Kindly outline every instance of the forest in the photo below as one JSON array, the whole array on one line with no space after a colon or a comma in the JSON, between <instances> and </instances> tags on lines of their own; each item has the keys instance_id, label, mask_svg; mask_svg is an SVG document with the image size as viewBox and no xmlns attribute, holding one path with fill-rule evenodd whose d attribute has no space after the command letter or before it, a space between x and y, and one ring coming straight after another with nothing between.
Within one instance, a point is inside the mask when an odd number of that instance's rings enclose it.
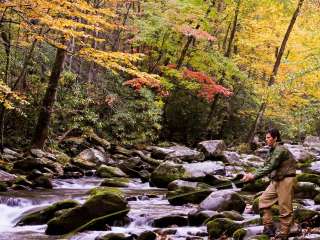
<instances>
[{"instance_id":1,"label":"forest","mask_svg":"<svg viewBox=\"0 0 320 240\"><path fill-rule=\"evenodd\" d=\"M128 218L137 220L139 214L149 212L140 205L131 204L128 196L152 198L165 195L165 206L181 206L185 204L200 204L210 194L215 193L211 187L227 189L238 188L250 195L236 195L241 203L237 209L227 207L224 211L235 210L243 215L245 203L254 208L254 194L267 187L265 180L247 184L237 183L240 174L253 171L263 164L267 151L263 146L267 129L279 128L283 139L298 165L301 185L297 193L300 206L311 199L313 208L296 213L299 224L306 229L305 222L320 236L319 224L314 224L319 220L320 186L320 0L22 0L0 0L0 193L0 208L9 214L0 219L0 230L5 238L29 239L25 232L31 231L30 239L53 239L46 235L63 235L69 237L85 230L101 230L101 224L118 225L109 219L115 214L123 227L128 225ZM112 211L107 208L94 210L104 215L88 213L89 217L72 226L58 221L57 213L67 210L99 205L105 194L110 201L118 202ZM75 239L157 239L183 239L206 239L160 231L146 232L146 238L139 232L129 238L109 238L88 234ZM209 225L214 221L210 215L205 222L204 237L211 239L241 238L249 232L224 231L216 233ZM152 225L161 229L184 221L181 216L164 220L157 215ZM41 200L37 206L47 206L39 219L25 213L35 208L34 197ZM47 231L24 228L15 231L13 226L48 224ZM13 220L12 214L22 199L29 199ZM129 187L143 191L127 193L114 188ZM203 215L193 215L186 225L191 226L191 221L199 222ZM48 201L48 188L56 191ZM107 191L99 189L99 185L112 188ZM74 192L81 185L81 197ZM310 219L306 220L304 211L308 211ZM233 223L222 222L232 228ZM92 189L88 200L87 189ZM150 183L144 192L144 183ZM174 207L170 211L182 211Z\"/></svg>"}]
</instances>

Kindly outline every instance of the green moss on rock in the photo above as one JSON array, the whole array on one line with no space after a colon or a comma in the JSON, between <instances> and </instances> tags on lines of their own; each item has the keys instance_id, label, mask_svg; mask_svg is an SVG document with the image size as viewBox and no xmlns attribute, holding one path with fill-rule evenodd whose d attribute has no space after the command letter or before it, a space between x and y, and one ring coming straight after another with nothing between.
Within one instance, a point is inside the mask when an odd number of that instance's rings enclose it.
<instances>
[{"instance_id":1,"label":"green moss on rock","mask_svg":"<svg viewBox=\"0 0 320 240\"><path fill-rule=\"evenodd\" d=\"M223 233L224 234L229 237L231 237L235 231L241 228L243 226L242 225L231 220L226 218L218 218L216 219L211 221L207 223L207 230L210 238L216 239L220 237Z\"/></svg>"},{"instance_id":2,"label":"green moss on rock","mask_svg":"<svg viewBox=\"0 0 320 240\"><path fill-rule=\"evenodd\" d=\"M243 228L241 228L237 230L233 233L233 239L236 240L243 240L246 234L247 234L247 230Z\"/></svg>"},{"instance_id":3,"label":"green moss on rock","mask_svg":"<svg viewBox=\"0 0 320 240\"><path fill-rule=\"evenodd\" d=\"M129 179L127 178L106 178L101 184L100 186L113 187L128 187L129 181Z\"/></svg>"}]
</instances>

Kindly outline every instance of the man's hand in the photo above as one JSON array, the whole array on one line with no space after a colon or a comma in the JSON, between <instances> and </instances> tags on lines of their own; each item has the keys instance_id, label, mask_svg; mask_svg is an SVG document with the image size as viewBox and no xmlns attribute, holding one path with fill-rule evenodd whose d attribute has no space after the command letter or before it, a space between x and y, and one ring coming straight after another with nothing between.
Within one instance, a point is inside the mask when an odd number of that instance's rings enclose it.
<instances>
[{"instance_id":1,"label":"man's hand","mask_svg":"<svg viewBox=\"0 0 320 240\"><path fill-rule=\"evenodd\" d=\"M254 180L255 178L255 176L251 173L245 173L242 179L240 180L244 182L249 182Z\"/></svg>"}]
</instances>

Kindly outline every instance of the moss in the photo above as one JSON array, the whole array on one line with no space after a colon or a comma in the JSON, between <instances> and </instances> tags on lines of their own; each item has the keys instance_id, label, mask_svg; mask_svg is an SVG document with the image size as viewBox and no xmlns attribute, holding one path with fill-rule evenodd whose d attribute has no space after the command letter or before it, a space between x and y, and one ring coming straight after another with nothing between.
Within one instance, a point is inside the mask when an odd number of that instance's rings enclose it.
<instances>
[{"instance_id":1,"label":"moss","mask_svg":"<svg viewBox=\"0 0 320 240\"><path fill-rule=\"evenodd\" d=\"M104 178L121 177L126 177L126 174L122 172L119 168L103 165L101 165L97 170L96 175L99 177Z\"/></svg>"},{"instance_id":2,"label":"moss","mask_svg":"<svg viewBox=\"0 0 320 240\"><path fill-rule=\"evenodd\" d=\"M209 236L209 237L214 239L218 238L223 234L224 234L230 237L232 236L234 232L242 227L242 225L238 223L236 223L229 219L223 218L218 218L214 220L207 223L207 229Z\"/></svg>"},{"instance_id":3,"label":"moss","mask_svg":"<svg viewBox=\"0 0 320 240\"><path fill-rule=\"evenodd\" d=\"M89 193L91 196L100 195L107 193L109 193L117 195L121 197L123 197L124 196L121 190L117 188L109 187L98 187L91 189L89 192Z\"/></svg>"},{"instance_id":4,"label":"moss","mask_svg":"<svg viewBox=\"0 0 320 240\"><path fill-rule=\"evenodd\" d=\"M294 217L295 221L298 221L296 222L301 223L309 220L320 213L317 213L319 212L315 211L307 209L296 209L294 212Z\"/></svg>"},{"instance_id":5,"label":"moss","mask_svg":"<svg viewBox=\"0 0 320 240\"><path fill-rule=\"evenodd\" d=\"M101 186L112 187L128 187L129 181L129 179L127 178L106 178L101 184Z\"/></svg>"},{"instance_id":6,"label":"moss","mask_svg":"<svg viewBox=\"0 0 320 240\"><path fill-rule=\"evenodd\" d=\"M58 202L52 205L41 210L27 215L20 220L20 221L16 224L20 226L25 225L35 225L46 224L50 219L54 218L57 211L60 211L64 209L68 209L73 208L79 205L79 203L73 200L67 200L59 202Z\"/></svg>"},{"instance_id":7,"label":"moss","mask_svg":"<svg viewBox=\"0 0 320 240\"><path fill-rule=\"evenodd\" d=\"M320 175L315 174L303 173L298 175L297 176L297 181L300 182L309 182L314 183L320 185Z\"/></svg>"},{"instance_id":8,"label":"moss","mask_svg":"<svg viewBox=\"0 0 320 240\"><path fill-rule=\"evenodd\" d=\"M246 234L247 234L247 230L243 229L245 228L241 228L237 230L233 233L233 239L236 240L243 240Z\"/></svg>"},{"instance_id":9,"label":"moss","mask_svg":"<svg viewBox=\"0 0 320 240\"><path fill-rule=\"evenodd\" d=\"M168 184L173 181L179 179L183 179L185 176L185 170L182 165L173 165L166 163L160 165L155 169L151 175L151 180L154 185L158 187L167 187Z\"/></svg>"},{"instance_id":10,"label":"moss","mask_svg":"<svg viewBox=\"0 0 320 240\"><path fill-rule=\"evenodd\" d=\"M66 166L71 160L71 158L66 154L62 152L58 151L57 152L56 150L52 152L54 153L56 157L56 161L60 163L64 166Z\"/></svg>"}]
</instances>

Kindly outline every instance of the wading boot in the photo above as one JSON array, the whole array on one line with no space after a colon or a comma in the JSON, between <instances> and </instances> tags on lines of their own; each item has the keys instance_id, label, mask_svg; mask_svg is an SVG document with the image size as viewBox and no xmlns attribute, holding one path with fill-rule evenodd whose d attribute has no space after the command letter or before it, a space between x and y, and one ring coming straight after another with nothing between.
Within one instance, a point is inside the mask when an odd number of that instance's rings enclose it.
<instances>
[{"instance_id":1,"label":"wading boot","mask_svg":"<svg viewBox=\"0 0 320 240\"><path fill-rule=\"evenodd\" d=\"M272 224L270 225L264 225L263 232L263 234L268 236L269 237L274 237L276 232L276 229L274 225Z\"/></svg>"},{"instance_id":2,"label":"wading boot","mask_svg":"<svg viewBox=\"0 0 320 240\"><path fill-rule=\"evenodd\" d=\"M272 213L270 208L266 208L268 209L262 209L262 221L264 226L263 233L264 234L270 237L276 236L275 235L276 229L273 223Z\"/></svg>"}]
</instances>

